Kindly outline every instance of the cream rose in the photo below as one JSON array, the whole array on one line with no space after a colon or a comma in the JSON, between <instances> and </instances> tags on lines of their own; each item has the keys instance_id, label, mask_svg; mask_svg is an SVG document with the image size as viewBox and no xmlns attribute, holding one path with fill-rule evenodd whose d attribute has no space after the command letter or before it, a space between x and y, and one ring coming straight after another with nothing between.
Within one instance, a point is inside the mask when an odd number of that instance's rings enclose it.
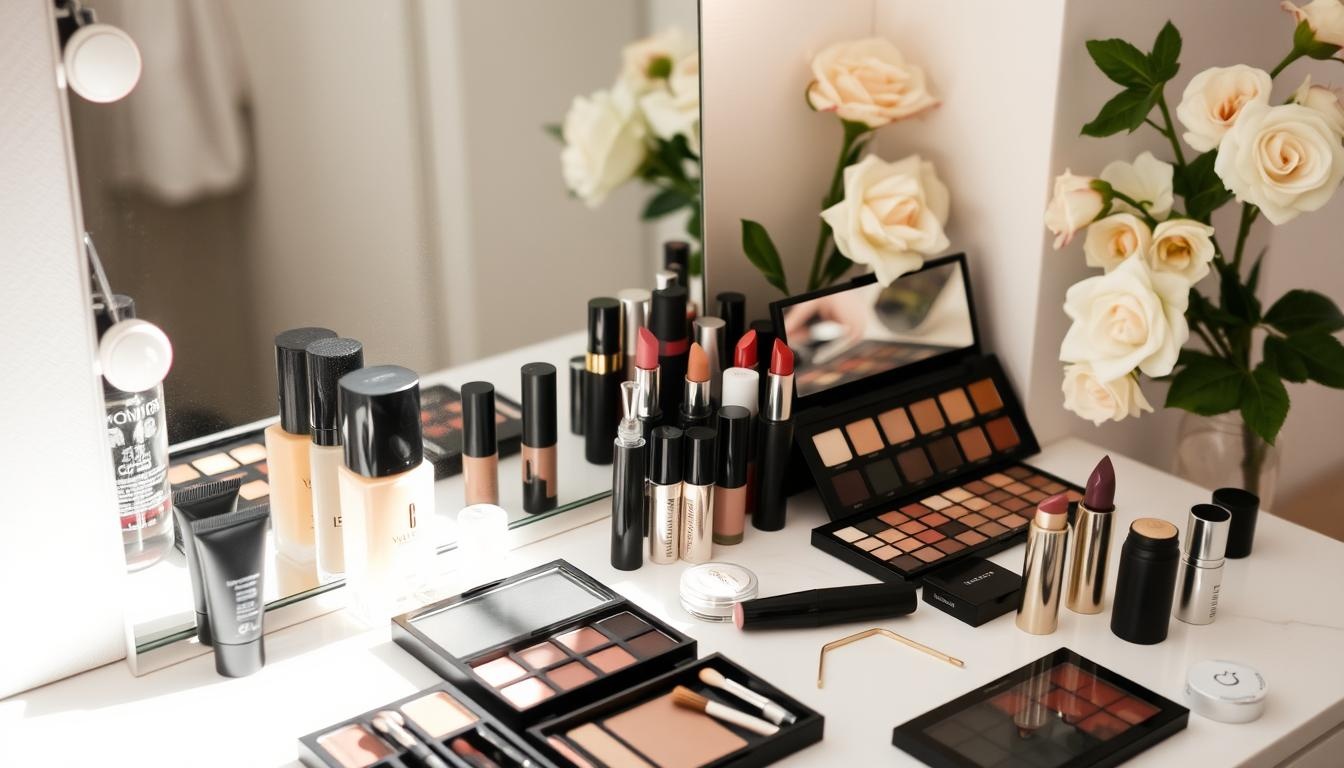
<instances>
[{"instance_id":1,"label":"cream rose","mask_svg":"<svg viewBox=\"0 0 1344 768\"><path fill-rule=\"evenodd\" d=\"M1054 183L1053 195L1046 208L1044 222L1048 229L1056 235L1053 245L1055 250L1068 245L1076 233L1095 220L1106 206L1106 201L1101 193L1092 187L1095 178L1074 175L1067 168L1065 173L1057 177Z\"/></svg>"},{"instance_id":2,"label":"cream rose","mask_svg":"<svg viewBox=\"0 0 1344 768\"><path fill-rule=\"evenodd\" d=\"M1145 203L1147 211L1155 218L1162 219L1170 212L1173 204L1173 166L1154 157L1153 153L1145 151L1138 156L1132 164L1118 161L1108 164L1100 174L1100 178L1110 184L1113 189L1141 203ZM1140 213L1134 207L1117 198L1113 200L1114 210Z\"/></svg>"},{"instance_id":3,"label":"cream rose","mask_svg":"<svg viewBox=\"0 0 1344 768\"><path fill-rule=\"evenodd\" d=\"M658 86L669 77L676 64L695 50L680 29L674 27L626 45L622 50L622 67L617 80L636 95L641 95Z\"/></svg>"},{"instance_id":4,"label":"cream rose","mask_svg":"<svg viewBox=\"0 0 1344 768\"><path fill-rule=\"evenodd\" d=\"M1337 133L1344 135L1344 106L1341 102L1339 92L1332 87L1313 85L1309 74L1302 84L1292 95L1291 100L1319 113Z\"/></svg>"},{"instance_id":5,"label":"cream rose","mask_svg":"<svg viewBox=\"0 0 1344 768\"><path fill-rule=\"evenodd\" d=\"M624 87L618 86L610 91L598 91L587 97L576 97L563 121L562 135L565 145L561 153L562 172L567 187L590 207L599 206L611 191L632 177L643 163L645 156L645 128L635 109L632 95Z\"/></svg>"},{"instance_id":6,"label":"cream rose","mask_svg":"<svg viewBox=\"0 0 1344 768\"><path fill-rule=\"evenodd\" d=\"M899 50L888 41L879 37L831 45L816 55L811 64L814 79L807 91L808 102L814 110L834 112L843 120L865 124L870 128L878 128L936 106L939 102L927 89L923 69L907 62Z\"/></svg>"},{"instance_id":7,"label":"cream rose","mask_svg":"<svg viewBox=\"0 0 1344 768\"><path fill-rule=\"evenodd\" d=\"M1269 74L1259 69L1239 64L1224 68L1214 67L1198 73L1188 84L1176 109L1177 117L1186 129L1183 137L1187 144L1202 153L1218 146L1222 138L1232 127L1247 105L1267 105L1272 85Z\"/></svg>"},{"instance_id":8,"label":"cream rose","mask_svg":"<svg viewBox=\"0 0 1344 768\"><path fill-rule=\"evenodd\" d=\"M1104 269L1108 273L1132 256L1142 256L1148 249L1151 242L1151 234L1146 224L1135 215L1128 213L1116 213L1090 224L1084 244L1084 252L1087 265Z\"/></svg>"},{"instance_id":9,"label":"cream rose","mask_svg":"<svg viewBox=\"0 0 1344 768\"><path fill-rule=\"evenodd\" d=\"M1279 5L1282 9L1290 13L1298 23L1305 21L1309 24L1317 41L1333 45L1344 47L1344 4L1339 0L1314 0L1301 8L1286 0Z\"/></svg>"},{"instance_id":10,"label":"cream rose","mask_svg":"<svg viewBox=\"0 0 1344 768\"><path fill-rule=\"evenodd\" d=\"M1062 386L1065 409L1093 422L1097 427L1107 420L1120 421L1128 417L1139 417L1143 411L1152 412L1153 408L1146 399L1134 376L1127 374L1110 381L1100 380L1090 365L1086 363L1075 363L1065 367Z\"/></svg>"},{"instance_id":11,"label":"cream rose","mask_svg":"<svg viewBox=\"0 0 1344 768\"><path fill-rule=\"evenodd\" d=\"M1061 345L1060 358L1067 363L1088 362L1100 381L1113 381L1137 368L1150 377L1169 375L1175 365L1181 347L1188 338L1189 330L1184 314L1188 300L1189 284L1177 275L1151 272L1142 259L1129 259L1107 274L1083 280L1068 289L1064 309L1073 322Z\"/></svg>"},{"instance_id":12,"label":"cream rose","mask_svg":"<svg viewBox=\"0 0 1344 768\"><path fill-rule=\"evenodd\" d=\"M1216 253L1212 240L1214 227L1189 219L1172 219L1161 223L1153 231L1151 245L1143 252L1149 268L1152 272L1178 275L1190 285L1196 284L1210 272L1209 265Z\"/></svg>"},{"instance_id":13,"label":"cream rose","mask_svg":"<svg viewBox=\"0 0 1344 768\"><path fill-rule=\"evenodd\" d=\"M692 54L681 59L674 67L664 87L657 87L640 98L640 104L650 130L661 139L670 140L677 135L685 136L692 151L698 156L700 152L699 135L700 111L698 54Z\"/></svg>"},{"instance_id":14,"label":"cream rose","mask_svg":"<svg viewBox=\"0 0 1344 768\"><path fill-rule=\"evenodd\" d=\"M949 192L936 174L933 164L913 155L889 164L872 154L844 170L844 198L820 215L831 228L837 248L852 261L870 266L883 286L888 285L899 276L922 266L924 257L936 254L949 246L943 228L949 213Z\"/></svg>"},{"instance_id":15,"label":"cream rose","mask_svg":"<svg viewBox=\"0 0 1344 768\"><path fill-rule=\"evenodd\" d=\"M1339 136L1318 112L1298 103L1270 107L1249 105L1232 130L1224 137L1215 162L1215 171L1229 190L1242 202L1257 205L1268 220L1277 226L1287 222L1304 212L1317 210L1328 202L1344 178L1344 150Z\"/></svg>"}]
</instances>

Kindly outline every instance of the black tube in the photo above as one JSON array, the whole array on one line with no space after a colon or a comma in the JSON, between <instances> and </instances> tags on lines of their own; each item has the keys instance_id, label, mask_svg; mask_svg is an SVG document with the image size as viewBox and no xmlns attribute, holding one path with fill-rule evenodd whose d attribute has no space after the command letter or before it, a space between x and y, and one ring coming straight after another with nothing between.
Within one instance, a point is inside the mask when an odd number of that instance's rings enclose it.
<instances>
[{"instance_id":1,"label":"black tube","mask_svg":"<svg viewBox=\"0 0 1344 768\"><path fill-rule=\"evenodd\" d=\"M745 331L745 297L741 292L722 292L717 295L718 307L718 314L725 322L725 327L723 344L721 350L721 370L732 366L732 360L733 352L739 340Z\"/></svg>"},{"instance_id":2,"label":"black tube","mask_svg":"<svg viewBox=\"0 0 1344 768\"><path fill-rule=\"evenodd\" d=\"M1229 487L1215 490L1212 497L1213 503L1227 510L1231 516L1225 557L1237 559L1251 555L1260 501L1257 495L1242 489Z\"/></svg>"},{"instance_id":3,"label":"black tube","mask_svg":"<svg viewBox=\"0 0 1344 768\"><path fill-rule=\"evenodd\" d=\"M264 570L266 534L269 520L269 506L263 505L247 510L197 521L190 525L204 586L214 645L216 670L221 676L242 677L258 671L264 664L262 633L264 610Z\"/></svg>"},{"instance_id":4,"label":"black tube","mask_svg":"<svg viewBox=\"0 0 1344 768\"><path fill-rule=\"evenodd\" d=\"M619 371L600 373L585 371L583 375L583 396L585 457L588 462L596 464L611 464L613 460L613 448L619 419L619 391L623 377Z\"/></svg>"},{"instance_id":5,"label":"black tube","mask_svg":"<svg viewBox=\"0 0 1344 768\"><path fill-rule=\"evenodd\" d=\"M1166 639L1170 622L1180 555L1176 528L1168 523L1149 519L1139 519L1133 524L1121 550L1110 626L1114 635L1128 642L1147 645L1159 643Z\"/></svg>"},{"instance_id":6,"label":"black tube","mask_svg":"<svg viewBox=\"0 0 1344 768\"><path fill-rule=\"evenodd\" d=\"M233 478L196 485L173 494L177 528L181 531L183 551L187 564L195 606L197 637L200 644L208 646L212 644L209 616L206 603L206 596L191 527L194 522L221 515L233 513L237 508L241 478Z\"/></svg>"},{"instance_id":7,"label":"black tube","mask_svg":"<svg viewBox=\"0 0 1344 768\"><path fill-rule=\"evenodd\" d=\"M754 527L760 530L771 531L781 530L786 522L787 483L788 467L793 445L794 426L792 420L774 421L762 418L759 422L759 450L757 484L758 507L751 516Z\"/></svg>"},{"instance_id":8,"label":"black tube","mask_svg":"<svg viewBox=\"0 0 1344 768\"><path fill-rule=\"evenodd\" d=\"M734 622L741 629L815 628L834 624L885 619L913 613L917 608L916 587L906 584L872 584L835 588L807 590L783 595L744 601L734 607Z\"/></svg>"},{"instance_id":9,"label":"black tube","mask_svg":"<svg viewBox=\"0 0 1344 768\"><path fill-rule=\"evenodd\" d=\"M570 379L570 430L572 435L583 435L583 409L582 386L585 370L585 358L582 354L570 358L569 365Z\"/></svg>"},{"instance_id":10,"label":"black tube","mask_svg":"<svg viewBox=\"0 0 1344 768\"><path fill-rule=\"evenodd\" d=\"M683 383L687 370L687 355L690 344L686 317L688 297L687 289L681 285L653 291L650 310L649 329L659 341L659 354L660 376L663 383L659 393L659 409L670 420L674 420L679 412L684 393Z\"/></svg>"}]
</instances>

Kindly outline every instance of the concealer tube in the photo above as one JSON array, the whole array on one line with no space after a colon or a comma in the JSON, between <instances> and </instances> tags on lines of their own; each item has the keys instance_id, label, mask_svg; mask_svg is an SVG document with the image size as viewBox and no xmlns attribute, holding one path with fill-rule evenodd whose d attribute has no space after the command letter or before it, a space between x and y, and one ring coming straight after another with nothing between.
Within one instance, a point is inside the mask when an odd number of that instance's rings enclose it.
<instances>
[{"instance_id":1,"label":"concealer tube","mask_svg":"<svg viewBox=\"0 0 1344 768\"><path fill-rule=\"evenodd\" d=\"M465 504L498 504L498 458L496 436L495 394L493 384L478 381L465 384L461 390L464 428L462 461L465 490Z\"/></svg>"},{"instance_id":2,"label":"concealer tube","mask_svg":"<svg viewBox=\"0 0 1344 768\"><path fill-rule=\"evenodd\" d=\"M526 512L534 514L554 509L558 501L556 368L549 363L537 362L522 366L522 399L523 431L521 445L523 496L523 507Z\"/></svg>"},{"instance_id":3,"label":"concealer tube","mask_svg":"<svg viewBox=\"0 0 1344 768\"><path fill-rule=\"evenodd\" d=\"M266 428L264 434L267 457L271 524L276 547L281 554L297 562L313 562L315 537L311 487L309 390L306 347L313 342L338 335L327 328L305 327L286 330L275 337L279 422Z\"/></svg>"},{"instance_id":4,"label":"concealer tube","mask_svg":"<svg viewBox=\"0 0 1344 768\"><path fill-rule=\"evenodd\" d=\"M199 520L234 513L237 508L241 479L236 477L191 486L173 494L173 502L176 518L175 522L182 535L183 550L193 592L198 640L201 645L212 645L212 638L204 583L194 544L191 525Z\"/></svg>"},{"instance_id":5,"label":"concealer tube","mask_svg":"<svg viewBox=\"0 0 1344 768\"><path fill-rule=\"evenodd\" d=\"M720 545L735 545L743 541L747 506L747 457L751 425L751 414L746 408L738 406L725 406L718 411L718 434L716 488L714 495L713 542Z\"/></svg>"},{"instance_id":6,"label":"concealer tube","mask_svg":"<svg viewBox=\"0 0 1344 768\"><path fill-rule=\"evenodd\" d=\"M675 563L679 555L679 539L682 513L683 469L682 463L683 431L677 427L663 426L653 429L651 451L649 497L649 541L650 561L659 564Z\"/></svg>"},{"instance_id":7,"label":"concealer tube","mask_svg":"<svg viewBox=\"0 0 1344 768\"><path fill-rule=\"evenodd\" d=\"M1016 614L1016 624L1022 631L1037 635L1053 634L1057 627L1063 582L1066 546L1068 537L1067 498L1066 494L1057 494L1041 501L1029 527L1023 573L1022 601Z\"/></svg>"},{"instance_id":8,"label":"concealer tube","mask_svg":"<svg viewBox=\"0 0 1344 768\"><path fill-rule=\"evenodd\" d=\"M312 501L317 569L322 582L343 575L345 569L338 473L344 459L339 426L338 381L345 374L363 367L362 344L354 339L342 338L329 338L312 342L306 350L308 368L311 441L309 448L312 485Z\"/></svg>"},{"instance_id":9,"label":"concealer tube","mask_svg":"<svg viewBox=\"0 0 1344 768\"><path fill-rule=\"evenodd\" d=\"M703 563L712 560L713 512L713 500L716 470L716 430L706 427L693 427L684 432L684 455L683 507L680 531L680 560L691 563Z\"/></svg>"},{"instance_id":10,"label":"concealer tube","mask_svg":"<svg viewBox=\"0 0 1344 768\"><path fill-rule=\"evenodd\" d=\"M590 464L610 464L613 459L614 440L619 422L619 386L623 378L624 357L621 347L621 305L616 299L603 297L590 300L588 304L588 339L583 388L583 402L585 457Z\"/></svg>"}]
</instances>

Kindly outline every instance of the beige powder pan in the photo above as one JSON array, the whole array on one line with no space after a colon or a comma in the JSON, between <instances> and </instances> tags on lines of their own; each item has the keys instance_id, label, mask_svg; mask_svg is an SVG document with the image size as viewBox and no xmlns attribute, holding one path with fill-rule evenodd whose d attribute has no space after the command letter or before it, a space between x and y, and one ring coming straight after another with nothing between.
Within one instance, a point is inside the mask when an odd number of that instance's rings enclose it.
<instances>
[{"instance_id":1,"label":"beige powder pan","mask_svg":"<svg viewBox=\"0 0 1344 768\"><path fill-rule=\"evenodd\" d=\"M604 727L664 768L696 768L721 758L747 746L747 742L727 728L703 713L675 706L671 692L604 720Z\"/></svg>"}]
</instances>

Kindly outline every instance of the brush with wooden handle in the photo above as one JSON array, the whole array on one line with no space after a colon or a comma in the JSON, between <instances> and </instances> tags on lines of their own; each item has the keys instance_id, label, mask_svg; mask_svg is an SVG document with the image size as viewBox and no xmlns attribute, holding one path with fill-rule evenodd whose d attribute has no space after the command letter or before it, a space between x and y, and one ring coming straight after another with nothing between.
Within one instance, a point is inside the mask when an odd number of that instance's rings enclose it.
<instances>
[{"instance_id":1,"label":"brush with wooden handle","mask_svg":"<svg viewBox=\"0 0 1344 768\"><path fill-rule=\"evenodd\" d=\"M676 686L673 692L673 700L676 705L688 709L700 711L713 718L735 725L762 736L769 736L779 732L779 727L764 720L711 700L692 691L684 686Z\"/></svg>"}]
</instances>

